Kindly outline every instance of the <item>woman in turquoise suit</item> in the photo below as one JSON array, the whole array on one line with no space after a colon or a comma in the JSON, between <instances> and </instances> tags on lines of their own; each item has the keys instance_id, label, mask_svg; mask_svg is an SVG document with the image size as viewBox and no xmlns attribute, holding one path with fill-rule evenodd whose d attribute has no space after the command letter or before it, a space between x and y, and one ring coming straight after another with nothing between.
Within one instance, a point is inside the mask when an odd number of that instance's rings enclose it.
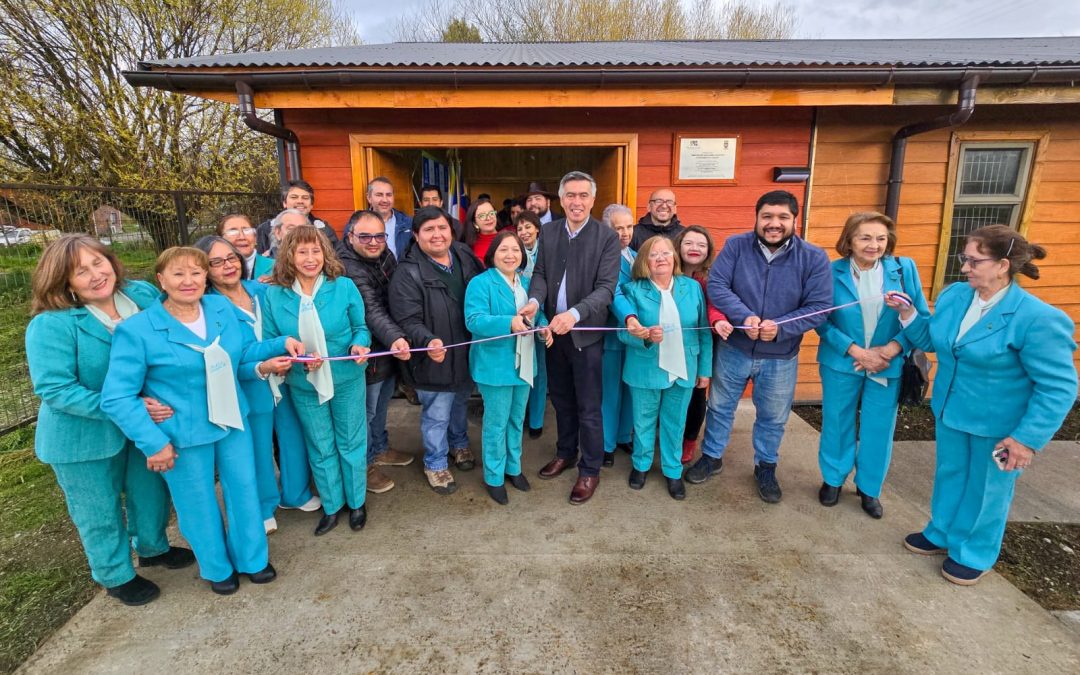
<instances>
[{"instance_id":1,"label":"woman in turquoise suit","mask_svg":"<svg viewBox=\"0 0 1080 675\"><path fill-rule=\"evenodd\" d=\"M604 336L602 363L602 411L604 439L604 451L603 466L613 467L616 448L621 448L629 452L633 427L631 395L622 378L625 356L625 347L617 332L611 331ZM622 295L621 287L631 280L631 271L636 255L629 245L632 238L635 222L632 209L620 204L611 204L605 208L602 214L602 222L616 232L620 241L620 275L608 320L608 327L622 327L633 310Z\"/></svg>"},{"instance_id":2,"label":"woman in turquoise suit","mask_svg":"<svg viewBox=\"0 0 1080 675\"><path fill-rule=\"evenodd\" d=\"M236 380L255 376L261 361L284 352L301 353L304 346L291 338L246 344L244 331L229 300L215 295L205 295L208 261L203 251L188 247L173 247L161 253L156 264L157 278L165 297L117 326L100 407L147 457L147 467L164 475L176 509L180 531L193 548L202 576L218 594L231 594L239 588L238 572L247 575L253 583L268 583L277 576L268 559L267 542L258 503L251 432L247 421L248 403ZM175 414L156 425L139 398L145 393L170 406ZM228 528L226 533L214 486L215 471L220 479Z\"/></svg>"},{"instance_id":3,"label":"woman in turquoise suit","mask_svg":"<svg viewBox=\"0 0 1080 675\"><path fill-rule=\"evenodd\" d=\"M26 331L26 352L34 393L41 399L34 448L39 459L52 466L81 539L94 580L107 589L107 594L127 605L144 605L159 596L159 586L136 573L131 560L132 544L138 553L140 567L163 565L171 569L186 567L195 561L190 549L170 546L165 533L170 511L166 483L148 470L145 458L100 409L101 389L107 370L115 326L157 301L158 290L145 282L125 280L121 263L100 241L85 235L65 235L46 246L32 278L32 319ZM155 420L165 420L173 411L148 396L143 403Z\"/></svg>"},{"instance_id":4,"label":"woman in turquoise suit","mask_svg":"<svg viewBox=\"0 0 1080 675\"><path fill-rule=\"evenodd\" d=\"M484 400L482 447L485 486L492 499L503 506L509 502L504 482L507 478L517 490L528 491L530 486L521 469L523 425L530 390L537 372L538 334L531 334L474 344L470 347L469 362L471 375ZM518 312L527 302L528 282L520 275L527 256L522 240L510 229L496 234L483 261L488 270L472 279L466 288L464 308L466 326L475 340L519 333L530 329ZM537 313L537 326L546 325L542 313ZM542 344L550 343L551 337L545 330Z\"/></svg>"},{"instance_id":5,"label":"woman in turquoise suit","mask_svg":"<svg viewBox=\"0 0 1080 675\"><path fill-rule=\"evenodd\" d=\"M1040 272L1032 260L1046 257L1043 247L1031 244L1009 226L993 225L971 232L958 259L969 283L949 285L938 297L933 317L918 316L906 294L890 294L888 305L899 311L909 337L916 347L937 352L938 364L931 404L936 420L936 464L930 521L923 531L907 535L903 545L913 552L925 555L948 553L941 570L946 579L960 585L973 585L994 565L999 553L1017 478L1060 427L1077 396L1077 375L1073 361L1075 325L1064 313L1030 294L1013 281L1018 273L1037 280Z\"/></svg>"},{"instance_id":6,"label":"woman in turquoise suit","mask_svg":"<svg viewBox=\"0 0 1080 675\"><path fill-rule=\"evenodd\" d=\"M248 418L253 440L256 473L261 511L266 532L270 534L277 530L275 511L281 502L282 494L277 482L274 459L273 434L278 430L282 483L286 476L309 475L306 445L292 404L279 405L287 395L287 387L282 391L284 376L293 364L288 358L279 356L264 361L257 367L255 378L241 376L240 383L250 408ZM239 250L222 237L208 236L199 240L194 246L208 254L210 293L221 294L232 302L245 335L244 344L262 340L266 285L256 281L242 280L243 259ZM304 485L308 497L301 504L311 499L310 488ZM294 466L300 462L304 463L302 468Z\"/></svg>"},{"instance_id":7,"label":"woman in turquoise suit","mask_svg":"<svg viewBox=\"0 0 1080 675\"><path fill-rule=\"evenodd\" d=\"M312 473L321 499L324 513L313 533L318 537L336 527L340 511L349 506L349 526L356 532L366 525L367 442L365 356L370 350L370 334L366 326L363 301L354 283L344 273L344 268L325 235L312 226L303 225L286 234L280 245L270 287L267 291L263 329L266 340L282 334L297 334L315 357L355 355L359 359L325 362L317 359L303 364L294 364L287 374L286 381L306 439Z\"/></svg>"},{"instance_id":8,"label":"woman in turquoise suit","mask_svg":"<svg viewBox=\"0 0 1080 675\"><path fill-rule=\"evenodd\" d=\"M699 283L681 274L679 258L670 239L656 235L643 243L632 268L632 280L622 286L622 293L640 325L631 330L619 331L619 337L627 344L622 380L630 387L634 426L633 454L629 485L633 489L642 490L652 464L658 423L661 467L670 496L677 500L685 499L685 488L682 478L682 443L687 411L693 388L708 386L712 357L712 342L706 302Z\"/></svg>"},{"instance_id":9,"label":"woman in turquoise suit","mask_svg":"<svg viewBox=\"0 0 1080 675\"><path fill-rule=\"evenodd\" d=\"M863 510L876 520L884 515L879 495L890 463L899 392L902 356L912 348L895 312L885 310L883 293L907 290L919 315L930 316L914 261L893 256L897 228L890 217L874 212L861 212L848 217L835 247L841 258L831 263L836 306L860 300L860 304L833 311L817 330L821 340L817 351L823 395L823 419L819 447L819 464L823 479L819 492L820 504L830 507L837 504L842 486L852 470Z\"/></svg>"},{"instance_id":10,"label":"woman in turquoise suit","mask_svg":"<svg viewBox=\"0 0 1080 675\"><path fill-rule=\"evenodd\" d=\"M529 438L539 438L543 433L543 425L547 402L546 350L541 349L536 351L537 367L528 401L526 418L529 428ZM541 226L539 215L524 209L512 218L515 229L523 244L526 258L524 267L521 271L521 277L527 282L531 280L539 249L538 242Z\"/></svg>"}]
</instances>

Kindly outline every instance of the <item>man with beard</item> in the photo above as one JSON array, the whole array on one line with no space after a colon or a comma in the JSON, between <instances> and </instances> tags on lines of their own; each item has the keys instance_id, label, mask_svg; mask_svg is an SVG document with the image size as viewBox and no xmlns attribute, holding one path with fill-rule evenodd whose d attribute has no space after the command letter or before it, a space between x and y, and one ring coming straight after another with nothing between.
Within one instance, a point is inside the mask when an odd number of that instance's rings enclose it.
<instances>
[{"instance_id":1,"label":"man with beard","mask_svg":"<svg viewBox=\"0 0 1080 675\"><path fill-rule=\"evenodd\" d=\"M548 191L543 183L534 181L530 183L526 192L518 198L524 205L525 209L533 212L540 218L541 226L553 220L553 216L550 208L551 200L556 196Z\"/></svg>"},{"instance_id":2,"label":"man with beard","mask_svg":"<svg viewBox=\"0 0 1080 675\"><path fill-rule=\"evenodd\" d=\"M825 313L796 319L832 307L833 291L829 258L823 250L795 236L799 208L795 197L787 191L772 191L761 196L757 202L755 231L729 237L711 268L708 281L708 298L735 326L749 326L744 330L735 330L726 341L717 341L701 458L684 474L688 483L701 483L721 472L723 455L729 441L736 408L748 380L753 382L752 398L756 414L753 432L755 473L760 498L770 504L781 501L781 489L775 475L778 459L778 451L793 400L797 377L798 353L803 334L826 321Z\"/></svg>"},{"instance_id":3,"label":"man with beard","mask_svg":"<svg viewBox=\"0 0 1080 675\"><path fill-rule=\"evenodd\" d=\"M633 236L629 245L635 252L647 240L654 236L663 236L673 240L684 228L676 215L677 207L674 193L668 189L658 189L651 194L648 204L648 213L640 219L634 229Z\"/></svg>"}]
</instances>

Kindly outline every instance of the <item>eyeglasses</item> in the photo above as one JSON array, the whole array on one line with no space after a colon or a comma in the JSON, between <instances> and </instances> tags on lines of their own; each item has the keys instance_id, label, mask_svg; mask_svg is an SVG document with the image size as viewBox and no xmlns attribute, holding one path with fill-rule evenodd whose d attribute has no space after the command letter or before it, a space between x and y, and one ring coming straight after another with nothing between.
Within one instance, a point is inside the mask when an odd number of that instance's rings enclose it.
<instances>
[{"instance_id":1,"label":"eyeglasses","mask_svg":"<svg viewBox=\"0 0 1080 675\"><path fill-rule=\"evenodd\" d=\"M670 251L664 250L666 251L650 252L647 257L650 260L658 260L668 258L673 256L673 253Z\"/></svg>"},{"instance_id":2,"label":"eyeglasses","mask_svg":"<svg viewBox=\"0 0 1080 675\"><path fill-rule=\"evenodd\" d=\"M241 259L234 254L230 254L222 258L210 258L208 262L210 267L215 268L221 267L225 264L228 263L234 266L238 265Z\"/></svg>"},{"instance_id":3,"label":"eyeglasses","mask_svg":"<svg viewBox=\"0 0 1080 675\"><path fill-rule=\"evenodd\" d=\"M959 262L961 266L967 264L974 268L981 262L998 260L994 258L974 258L967 256L964 254L957 254L956 258Z\"/></svg>"},{"instance_id":4,"label":"eyeglasses","mask_svg":"<svg viewBox=\"0 0 1080 675\"><path fill-rule=\"evenodd\" d=\"M497 217L497 214L494 210L489 212L481 213L475 213L475 219L480 220L488 220L493 219Z\"/></svg>"},{"instance_id":5,"label":"eyeglasses","mask_svg":"<svg viewBox=\"0 0 1080 675\"><path fill-rule=\"evenodd\" d=\"M256 229L252 227L247 227L238 229L234 228L225 230L222 236L229 237L236 237L242 235L251 236L256 234Z\"/></svg>"},{"instance_id":6,"label":"eyeglasses","mask_svg":"<svg viewBox=\"0 0 1080 675\"><path fill-rule=\"evenodd\" d=\"M385 232L381 233L354 233L353 236L361 243L365 244L374 241L380 243L385 242L387 238L387 234Z\"/></svg>"},{"instance_id":7,"label":"eyeglasses","mask_svg":"<svg viewBox=\"0 0 1080 675\"><path fill-rule=\"evenodd\" d=\"M665 205L672 208L677 202L673 199L650 199L649 203L657 206L661 205Z\"/></svg>"}]
</instances>

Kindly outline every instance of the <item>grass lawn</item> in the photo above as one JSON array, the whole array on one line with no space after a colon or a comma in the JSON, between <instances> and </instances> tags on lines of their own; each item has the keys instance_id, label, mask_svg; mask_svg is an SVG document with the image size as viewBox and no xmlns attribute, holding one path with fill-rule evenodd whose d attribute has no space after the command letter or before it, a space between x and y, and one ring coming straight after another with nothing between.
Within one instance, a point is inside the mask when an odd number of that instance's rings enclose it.
<instances>
[{"instance_id":1,"label":"grass lawn","mask_svg":"<svg viewBox=\"0 0 1080 675\"><path fill-rule=\"evenodd\" d=\"M91 578L78 536L68 516L64 500L51 468L37 461L28 446L32 445L33 427L28 427L0 437L0 532L0 672L11 672L21 664L37 647L90 599L97 589Z\"/></svg>"}]
</instances>

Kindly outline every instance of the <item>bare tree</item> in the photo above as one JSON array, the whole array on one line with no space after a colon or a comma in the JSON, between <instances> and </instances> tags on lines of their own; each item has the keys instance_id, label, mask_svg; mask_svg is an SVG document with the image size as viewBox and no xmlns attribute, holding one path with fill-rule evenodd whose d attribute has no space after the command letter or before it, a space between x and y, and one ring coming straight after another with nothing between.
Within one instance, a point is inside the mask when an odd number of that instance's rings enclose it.
<instances>
[{"instance_id":1,"label":"bare tree","mask_svg":"<svg viewBox=\"0 0 1080 675\"><path fill-rule=\"evenodd\" d=\"M452 20L461 20L477 27L484 42L501 42L723 39L780 39L792 37L797 27L797 17L789 6L774 2L753 2L746 0L694 0L688 9L678 0L468 0L458 0L451 4L430 0L420 11L400 17L394 34L396 39L411 41L440 41Z\"/></svg>"}]
</instances>

